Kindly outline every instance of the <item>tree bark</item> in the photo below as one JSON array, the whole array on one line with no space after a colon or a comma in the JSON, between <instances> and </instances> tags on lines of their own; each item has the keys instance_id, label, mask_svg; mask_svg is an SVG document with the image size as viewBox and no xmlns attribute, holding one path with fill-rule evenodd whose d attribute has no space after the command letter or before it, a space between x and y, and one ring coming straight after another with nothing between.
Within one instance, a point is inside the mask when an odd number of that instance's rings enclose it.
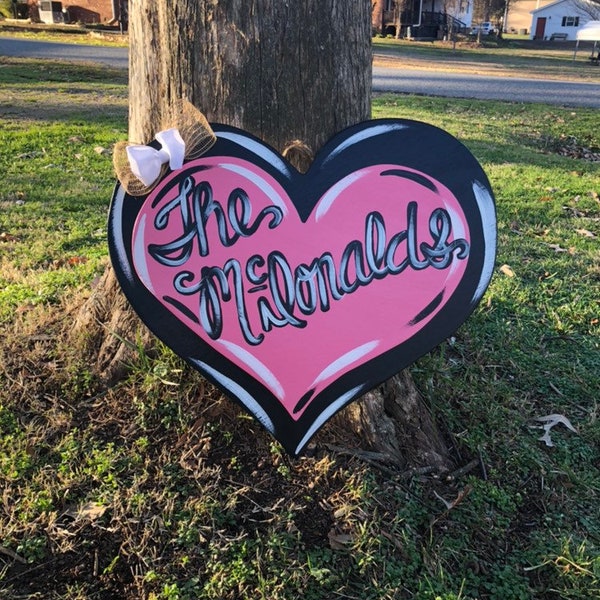
<instances>
[{"instance_id":1,"label":"tree bark","mask_svg":"<svg viewBox=\"0 0 600 600\"><path fill-rule=\"evenodd\" d=\"M371 0L130 0L129 23L130 49L130 95L129 140L145 144L152 139L161 121L168 119L173 106L180 97L190 100L209 120L239 127L257 136L281 152L291 150L288 157L301 171L306 165L306 147L314 154L333 135L344 128L369 118L371 94ZM87 338L100 348L98 367L108 381L119 373L128 349L118 338L144 339L145 334L134 333L132 312L124 303L113 274L109 270L95 292L76 328L80 331L99 323L111 340L90 333ZM383 390L371 392L360 416L355 416L360 429L370 433L365 437L377 448L390 442L387 431L395 429L394 418L385 417ZM412 403L411 413L421 411L420 399ZM395 456L399 456L401 444L395 443ZM294 150L299 149L298 160L294 160ZM402 386L411 378L405 374Z\"/></svg>"},{"instance_id":2,"label":"tree bark","mask_svg":"<svg viewBox=\"0 0 600 600\"><path fill-rule=\"evenodd\" d=\"M131 0L130 31L130 135L142 142L153 136L156 124L177 98L186 97L202 111L211 122L220 122L239 127L257 136L280 151L292 140L300 139L315 151L336 132L369 117L371 81L370 0L254 0L176 0Z\"/></svg>"},{"instance_id":3,"label":"tree bark","mask_svg":"<svg viewBox=\"0 0 600 600\"><path fill-rule=\"evenodd\" d=\"M360 400L351 404L339 415L342 422L350 423L352 427L366 444L381 454L383 459L407 469L424 467L438 474L452 469L452 463L447 446L421 396L408 370L404 370L390 379L381 386L369 392Z\"/></svg>"}]
</instances>

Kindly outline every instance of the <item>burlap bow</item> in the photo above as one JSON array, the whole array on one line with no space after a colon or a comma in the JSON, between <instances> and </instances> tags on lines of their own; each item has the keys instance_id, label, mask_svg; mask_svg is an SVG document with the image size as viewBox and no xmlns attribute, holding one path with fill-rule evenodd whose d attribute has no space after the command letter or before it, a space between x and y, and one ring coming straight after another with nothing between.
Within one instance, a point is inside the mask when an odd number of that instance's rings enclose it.
<instances>
[{"instance_id":1,"label":"burlap bow","mask_svg":"<svg viewBox=\"0 0 600 600\"><path fill-rule=\"evenodd\" d=\"M172 117L161 124L160 131L154 136L160 145L159 149L149 146L127 142L118 142L114 147L113 161L118 180L127 193L132 196L140 196L148 194L160 181L168 169L176 170L182 167L184 162L197 158L210 149L216 141L216 137L205 116L187 100L181 100L171 110Z\"/></svg>"}]
</instances>

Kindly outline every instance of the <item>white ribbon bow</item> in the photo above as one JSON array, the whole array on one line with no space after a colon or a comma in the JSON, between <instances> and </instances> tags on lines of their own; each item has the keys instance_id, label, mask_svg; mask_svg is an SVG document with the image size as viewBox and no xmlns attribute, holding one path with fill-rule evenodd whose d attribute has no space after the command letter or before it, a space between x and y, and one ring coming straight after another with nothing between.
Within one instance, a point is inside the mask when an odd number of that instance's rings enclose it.
<instances>
[{"instance_id":1,"label":"white ribbon bow","mask_svg":"<svg viewBox=\"0 0 600 600\"><path fill-rule=\"evenodd\" d=\"M149 146L141 145L135 145L127 146L126 151L130 164L132 173L142 182L147 186L152 185L156 180L160 176L163 164L168 162L169 166L172 171L182 168L185 155L185 143L177 128L173 128L159 132L155 135L155 139L161 144L161 148L158 150Z\"/></svg>"}]
</instances>

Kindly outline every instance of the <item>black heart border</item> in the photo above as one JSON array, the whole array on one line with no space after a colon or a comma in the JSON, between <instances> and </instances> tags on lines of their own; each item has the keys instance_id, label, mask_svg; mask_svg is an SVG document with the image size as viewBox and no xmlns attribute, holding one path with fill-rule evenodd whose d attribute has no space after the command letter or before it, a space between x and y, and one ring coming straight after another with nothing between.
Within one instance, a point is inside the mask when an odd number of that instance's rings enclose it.
<instances>
[{"instance_id":1,"label":"black heart border","mask_svg":"<svg viewBox=\"0 0 600 600\"><path fill-rule=\"evenodd\" d=\"M306 221L322 194L343 177L359 169L379 164L394 164L426 173L449 188L458 200L467 219L471 237L471 248L467 269L455 292L432 321L408 340L343 375L312 400L297 422L292 419L276 397L260 382L212 348L164 307L145 287L132 266L131 238L137 215L147 197L131 197L117 184L110 207L108 225L109 252L116 276L127 298L146 326L161 340L225 393L239 402L280 442L289 454L297 456L323 424L344 406L408 366L452 334L471 314L487 287L492 276L496 249L496 220L494 198L488 179L477 161L465 146L447 132L422 122L399 119L383 119L364 122L340 132L323 147L306 174L301 174L273 149L257 138L239 129L223 125L212 125L218 141L204 156L227 156L248 160L268 173L285 188L302 221ZM176 176L178 181L188 174L185 164Z\"/></svg>"}]
</instances>

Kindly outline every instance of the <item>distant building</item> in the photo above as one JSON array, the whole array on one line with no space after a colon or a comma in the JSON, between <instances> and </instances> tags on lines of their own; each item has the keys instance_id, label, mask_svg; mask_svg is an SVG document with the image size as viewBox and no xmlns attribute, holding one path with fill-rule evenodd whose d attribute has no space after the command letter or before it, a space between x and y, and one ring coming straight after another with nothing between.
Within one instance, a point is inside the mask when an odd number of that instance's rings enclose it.
<instances>
[{"instance_id":1,"label":"distant building","mask_svg":"<svg viewBox=\"0 0 600 600\"><path fill-rule=\"evenodd\" d=\"M30 7L30 16L35 20L47 23L55 23L66 22L90 24L113 24L118 22L122 7L126 10L127 0L65 0L61 1L39 0L26 0Z\"/></svg>"},{"instance_id":2,"label":"distant building","mask_svg":"<svg viewBox=\"0 0 600 600\"><path fill-rule=\"evenodd\" d=\"M531 11L530 38L538 40L576 40L577 31L586 23L592 20L592 16L581 9L581 3L574 0L557 0L544 6Z\"/></svg>"},{"instance_id":3,"label":"distant building","mask_svg":"<svg viewBox=\"0 0 600 600\"><path fill-rule=\"evenodd\" d=\"M442 38L451 28L455 31L467 31L471 26L473 10L473 0L373 0L372 27L374 32L386 35L396 35L396 29L400 23L400 37L427 38Z\"/></svg>"}]
</instances>

